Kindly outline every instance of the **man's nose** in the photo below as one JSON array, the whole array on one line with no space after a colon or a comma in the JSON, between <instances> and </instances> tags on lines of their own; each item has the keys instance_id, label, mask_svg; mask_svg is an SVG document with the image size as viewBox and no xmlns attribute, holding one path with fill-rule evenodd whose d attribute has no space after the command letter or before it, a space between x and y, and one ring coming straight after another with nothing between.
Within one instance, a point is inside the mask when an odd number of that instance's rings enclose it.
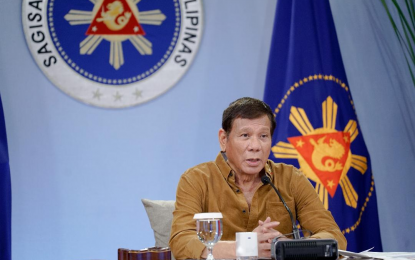
<instances>
[{"instance_id":1,"label":"man's nose","mask_svg":"<svg viewBox=\"0 0 415 260\"><path fill-rule=\"evenodd\" d=\"M249 150L257 151L261 149L260 141L259 138L255 137L252 137L250 140L249 146Z\"/></svg>"}]
</instances>

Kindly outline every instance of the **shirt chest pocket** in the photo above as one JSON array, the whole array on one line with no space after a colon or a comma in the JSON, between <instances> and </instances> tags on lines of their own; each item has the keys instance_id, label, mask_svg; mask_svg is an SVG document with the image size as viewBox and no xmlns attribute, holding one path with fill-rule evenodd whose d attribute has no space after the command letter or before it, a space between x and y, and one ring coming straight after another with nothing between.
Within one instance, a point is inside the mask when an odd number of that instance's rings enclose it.
<instances>
[{"instance_id":1,"label":"shirt chest pocket","mask_svg":"<svg viewBox=\"0 0 415 260\"><path fill-rule=\"evenodd\" d=\"M289 214L282 202L267 202L266 207L266 212L267 216L271 217L271 221L276 221L280 222L280 225L276 227L277 228L275 229L284 234L287 234L292 232L292 222ZM293 200L291 201L286 201L287 206L288 206L292 213L295 222L296 219L295 204Z\"/></svg>"}]
</instances>

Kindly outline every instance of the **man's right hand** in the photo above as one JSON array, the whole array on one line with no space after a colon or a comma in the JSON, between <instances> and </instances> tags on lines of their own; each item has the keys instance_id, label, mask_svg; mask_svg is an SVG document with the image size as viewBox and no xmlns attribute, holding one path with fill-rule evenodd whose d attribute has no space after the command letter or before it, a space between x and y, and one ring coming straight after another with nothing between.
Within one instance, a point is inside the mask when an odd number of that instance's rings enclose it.
<instances>
[{"instance_id":1,"label":"man's right hand","mask_svg":"<svg viewBox=\"0 0 415 260\"><path fill-rule=\"evenodd\" d=\"M282 236L282 234L278 231L273 228L277 227L280 223L276 221L271 221L271 217L267 217L265 221L259 221L259 226L252 231L257 233L258 243L258 257L261 258L270 258L271 256L271 243L274 238L278 236Z\"/></svg>"}]
</instances>

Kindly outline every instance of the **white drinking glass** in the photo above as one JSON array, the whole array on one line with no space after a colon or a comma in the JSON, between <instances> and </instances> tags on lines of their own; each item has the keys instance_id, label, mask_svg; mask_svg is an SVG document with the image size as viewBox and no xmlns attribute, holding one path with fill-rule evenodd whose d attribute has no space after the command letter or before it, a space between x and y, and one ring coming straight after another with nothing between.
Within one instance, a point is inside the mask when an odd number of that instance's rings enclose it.
<instances>
[{"instance_id":1,"label":"white drinking glass","mask_svg":"<svg viewBox=\"0 0 415 260\"><path fill-rule=\"evenodd\" d=\"M194 215L194 219L196 220L196 227L197 233L199 240L208 248L208 252L207 260L213 260L214 258L212 253L214 245L220 240L223 233L222 217L222 213L199 213Z\"/></svg>"}]
</instances>

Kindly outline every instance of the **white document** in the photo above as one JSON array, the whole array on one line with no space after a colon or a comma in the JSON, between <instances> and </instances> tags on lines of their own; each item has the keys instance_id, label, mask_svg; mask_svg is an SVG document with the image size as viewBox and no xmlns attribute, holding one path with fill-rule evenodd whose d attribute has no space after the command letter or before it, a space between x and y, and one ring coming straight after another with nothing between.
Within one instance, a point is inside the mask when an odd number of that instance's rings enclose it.
<instances>
[{"instance_id":1,"label":"white document","mask_svg":"<svg viewBox=\"0 0 415 260\"><path fill-rule=\"evenodd\" d=\"M368 250L366 250L360 253L358 253L342 250L338 250L339 254L340 255L345 256L348 258L373 259L394 260L415 260L415 252L368 252Z\"/></svg>"}]
</instances>

